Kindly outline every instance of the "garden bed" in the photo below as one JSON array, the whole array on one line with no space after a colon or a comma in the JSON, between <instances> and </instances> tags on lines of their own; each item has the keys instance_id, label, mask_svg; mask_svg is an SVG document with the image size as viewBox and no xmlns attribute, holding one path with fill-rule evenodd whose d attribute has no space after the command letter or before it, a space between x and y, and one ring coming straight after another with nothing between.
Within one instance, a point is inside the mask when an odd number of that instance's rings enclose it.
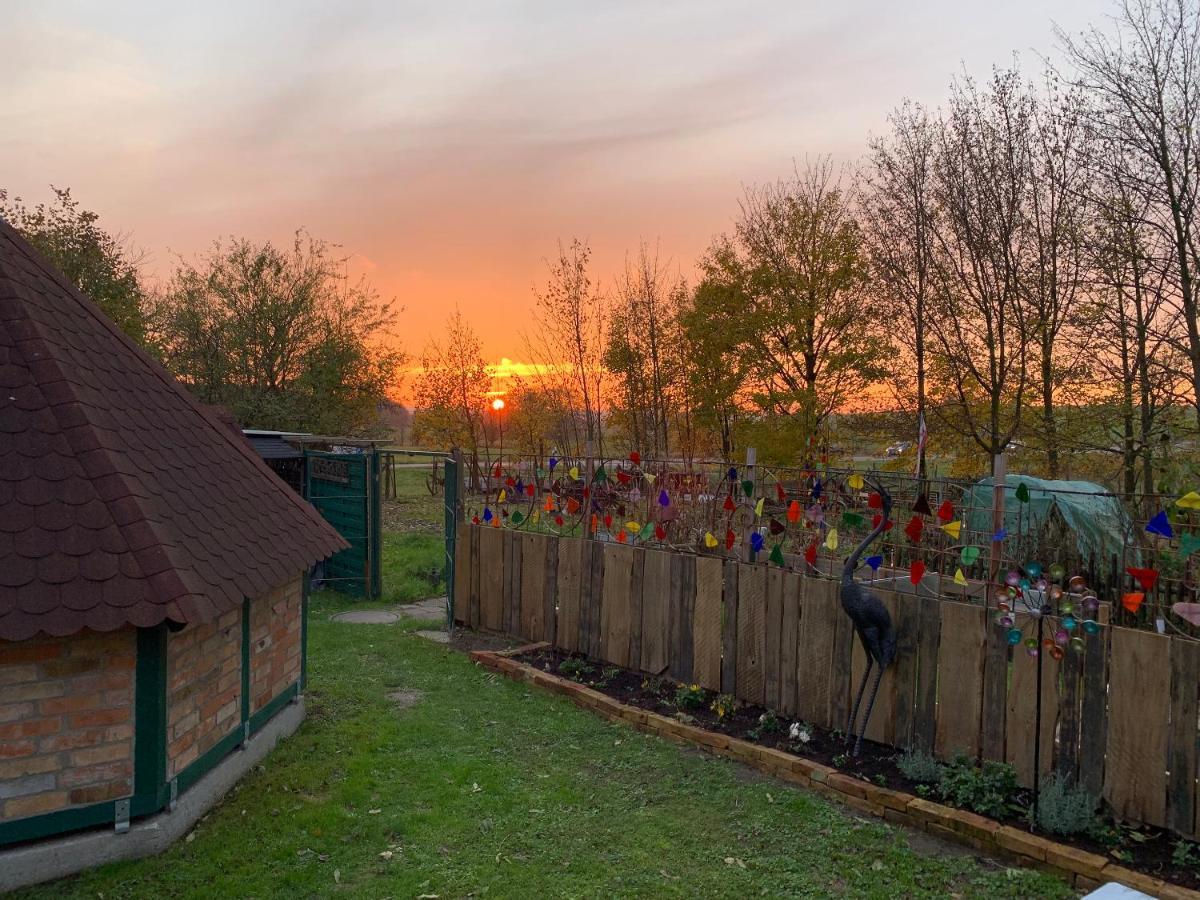
<instances>
[{"instance_id":1,"label":"garden bed","mask_svg":"<svg viewBox=\"0 0 1200 900\"><path fill-rule=\"evenodd\" d=\"M510 657L490 653L476 654L480 662L573 696L578 703L673 739L692 742L826 793L836 794L846 803L899 824L912 825L991 853L1019 857L1023 863L1060 870L1077 887L1090 888L1104 881L1117 881L1156 896L1185 896L1200 888L1200 849L1159 829L1125 827L1099 816L1091 834L1042 836L1029 827L1030 790L1006 790L998 813L994 794L983 796L1004 774L996 771L988 783L968 766L955 769L959 790L946 797L937 784L908 777L898 765L903 756L894 748L864 740L861 756L852 759L843 734L776 717L763 707L741 703L699 688L597 662L547 646L534 646L513 651ZM962 806L989 807L990 818L952 807L954 801L966 799ZM612 698L608 703L597 702L599 697Z\"/></svg>"}]
</instances>

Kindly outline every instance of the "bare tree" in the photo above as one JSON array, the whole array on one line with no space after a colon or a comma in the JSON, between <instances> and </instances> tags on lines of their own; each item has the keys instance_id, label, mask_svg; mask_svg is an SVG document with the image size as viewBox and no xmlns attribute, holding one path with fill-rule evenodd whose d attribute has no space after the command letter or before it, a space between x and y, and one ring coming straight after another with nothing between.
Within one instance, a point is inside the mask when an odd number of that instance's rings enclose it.
<instances>
[{"instance_id":1,"label":"bare tree","mask_svg":"<svg viewBox=\"0 0 1200 900\"><path fill-rule=\"evenodd\" d=\"M532 331L524 335L527 351L534 363L539 388L546 396L572 397L571 417L582 416L582 435L576 424L574 446L561 450L579 452L589 448L603 453L602 406L603 368L602 359L606 334L607 302L594 285L590 274L591 250L585 242L574 238L568 246L559 243L557 259L548 262L549 273L545 288L535 291L536 304Z\"/></svg>"},{"instance_id":2,"label":"bare tree","mask_svg":"<svg viewBox=\"0 0 1200 900\"><path fill-rule=\"evenodd\" d=\"M919 422L926 416L928 367L926 338L932 287L936 221L936 189L934 165L938 131L937 123L921 105L905 102L890 115L891 133L871 141L863 206L872 270L872 289L886 305L889 321L897 325L887 332L904 352L898 356L890 374L892 388L900 402L915 410ZM918 475L925 475L925 451L919 448Z\"/></svg>"},{"instance_id":3,"label":"bare tree","mask_svg":"<svg viewBox=\"0 0 1200 900\"><path fill-rule=\"evenodd\" d=\"M1022 277L1029 264L1027 209L1029 199L1030 136L1033 120L1032 104L1015 71L997 71L985 92L968 79L955 82L940 132L936 165L939 205L943 214L936 234L935 279L937 302L930 328L938 350L940 416L994 460L1020 429L1028 379L1029 351L1029 319Z\"/></svg>"},{"instance_id":4,"label":"bare tree","mask_svg":"<svg viewBox=\"0 0 1200 900\"><path fill-rule=\"evenodd\" d=\"M1166 236L1172 252L1173 302L1177 303L1184 324L1192 399L1200 423L1200 326L1198 322L1196 273L1200 265L1200 238L1197 220L1200 180L1196 145L1200 115L1200 8L1188 0L1124 0L1115 19L1115 34L1106 34L1092 27L1075 37L1058 30L1059 41L1076 68L1075 81L1090 94L1094 111L1093 125L1117 151L1111 156L1116 176L1146 200L1146 222Z\"/></svg>"}]
</instances>

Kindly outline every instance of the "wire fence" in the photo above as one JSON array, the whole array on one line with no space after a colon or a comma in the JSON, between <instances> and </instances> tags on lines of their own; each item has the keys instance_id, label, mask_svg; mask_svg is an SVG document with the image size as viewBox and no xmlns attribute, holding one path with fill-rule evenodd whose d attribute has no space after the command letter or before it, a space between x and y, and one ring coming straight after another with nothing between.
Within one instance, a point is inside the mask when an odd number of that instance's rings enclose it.
<instances>
[{"instance_id":1,"label":"wire fence","mask_svg":"<svg viewBox=\"0 0 1200 900\"><path fill-rule=\"evenodd\" d=\"M904 473L819 467L814 469L756 464L752 452L746 462L651 460L632 454L628 457L510 457L478 467L466 477L464 507L468 521L486 526L579 537L780 566L811 575L839 575L847 557L882 520L881 486L893 500L890 518L861 561L857 577L897 584L907 580L914 590L940 598L994 604L1013 584L1036 585L1054 574L1055 583L1083 585L1104 604L1113 623L1200 638L1195 549L1200 548L1200 495L1124 497L1082 482L1049 482L1010 473L997 487L988 479L922 479Z\"/></svg>"}]
</instances>

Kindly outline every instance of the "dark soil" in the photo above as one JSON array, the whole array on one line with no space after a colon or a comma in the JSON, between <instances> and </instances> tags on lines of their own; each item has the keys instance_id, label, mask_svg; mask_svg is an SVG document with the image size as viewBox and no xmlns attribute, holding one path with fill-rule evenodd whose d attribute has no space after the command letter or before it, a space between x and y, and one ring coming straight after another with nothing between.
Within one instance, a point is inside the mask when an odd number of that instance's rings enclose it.
<instances>
[{"instance_id":1,"label":"dark soil","mask_svg":"<svg viewBox=\"0 0 1200 900\"><path fill-rule=\"evenodd\" d=\"M732 713L720 716L711 708L718 694L703 690L701 701L682 710L676 702L677 683L669 679L631 671L549 647L517 657L523 662L590 686L626 704L684 720L690 724L797 755L888 788L948 804L933 785L920 784L907 778L896 765L901 753L894 748L864 740L860 757L850 758L848 744L841 733L801 723L810 740L794 741L788 736L792 719L772 716L766 708L738 702ZM1135 828L1121 825L1104 815L1094 835L1049 835L1029 826L1028 813L1032 803L1032 791L1020 789L1009 798L1012 812L998 820L1111 859L1126 867L1189 888L1200 889L1200 845L1191 844L1192 860L1181 866L1174 859L1178 839L1167 831L1146 827Z\"/></svg>"}]
</instances>

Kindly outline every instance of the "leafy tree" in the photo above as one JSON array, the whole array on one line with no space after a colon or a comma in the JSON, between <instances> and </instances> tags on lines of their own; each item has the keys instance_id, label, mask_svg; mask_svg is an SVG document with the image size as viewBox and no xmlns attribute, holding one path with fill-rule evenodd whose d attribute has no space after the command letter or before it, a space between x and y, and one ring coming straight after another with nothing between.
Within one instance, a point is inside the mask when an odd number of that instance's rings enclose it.
<instances>
[{"instance_id":1,"label":"leafy tree","mask_svg":"<svg viewBox=\"0 0 1200 900\"><path fill-rule=\"evenodd\" d=\"M123 236L106 231L100 226L98 213L81 209L68 188L52 188L56 199L49 205L39 204L32 208L0 187L0 217L6 220L19 232L82 293L89 297L127 334L139 343L146 343L146 326L144 312L145 297L138 270L139 258L131 256Z\"/></svg>"},{"instance_id":2,"label":"leafy tree","mask_svg":"<svg viewBox=\"0 0 1200 900\"><path fill-rule=\"evenodd\" d=\"M211 252L192 263L183 260L152 308L152 334L169 368L204 401L225 405L247 426L336 434L357 434L376 425L379 406L395 383L404 353L382 342L395 315L391 303L382 303L364 279L353 283L345 271L345 260L334 255L334 246L298 231L290 249L236 238L214 244Z\"/></svg>"},{"instance_id":3,"label":"leafy tree","mask_svg":"<svg viewBox=\"0 0 1200 900\"><path fill-rule=\"evenodd\" d=\"M886 349L875 339L868 285L868 262L851 198L825 159L800 172L791 180L747 189L733 234L718 238L701 264L706 281L723 286L724 306L714 309L710 327L726 331L746 367L748 396L763 413L790 417L810 456L829 416L843 405L857 399L872 381L882 377Z\"/></svg>"}]
</instances>

